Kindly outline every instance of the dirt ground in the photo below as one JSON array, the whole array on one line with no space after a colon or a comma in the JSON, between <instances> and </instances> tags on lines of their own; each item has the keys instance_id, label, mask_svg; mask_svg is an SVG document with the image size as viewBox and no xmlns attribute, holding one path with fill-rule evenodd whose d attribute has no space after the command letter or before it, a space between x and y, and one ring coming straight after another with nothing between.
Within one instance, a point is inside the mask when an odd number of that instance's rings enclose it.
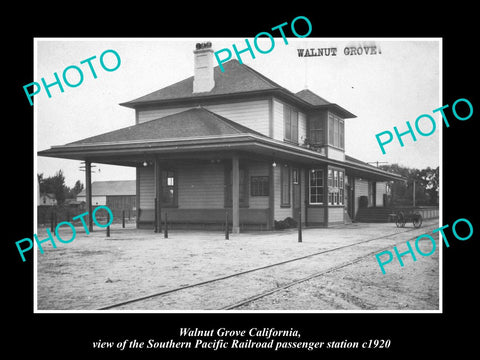
<instances>
[{"instance_id":1,"label":"dirt ground","mask_svg":"<svg viewBox=\"0 0 480 360\"><path fill-rule=\"evenodd\" d=\"M290 230L271 232L231 234L230 240L225 240L223 232L170 231L168 240L150 230L137 230L130 225L126 230L119 225L112 228L110 237L106 237L105 229L95 228L92 234L87 235L79 229L75 240L68 244L58 243L56 250L48 243L44 243L44 255L37 251L37 288L36 301L38 310L93 310L129 299L211 279L371 238L382 237L412 229L397 229L394 224L357 224L325 229L307 229L303 231L303 242L298 244L296 231ZM439 306L439 257L438 250L430 257L417 256L417 262L405 256L403 269L396 261L386 265L386 275L382 274L375 258L371 256L357 263L294 286L244 306L242 310L414 310L436 310ZM327 268L358 256L360 249L355 249L337 256L333 252L308 266ZM438 220L425 221L421 229L404 233L405 239L427 233L438 226ZM218 308L226 304L210 302L208 306L195 302L189 303L187 298L180 309L199 309ZM370 251L392 245L394 241L386 239L371 242L363 251ZM152 302L139 309L148 310L176 309L179 305L165 306L157 302ZM236 290L229 289L224 292L241 299L247 295L240 285ZM280 273L269 274L268 282L274 282L285 276ZM267 280L253 277L248 283L256 283L260 289ZM37 233L40 239L46 238L45 229L39 229ZM304 268L312 273L316 269ZM65 233L65 238L69 239L70 233Z\"/></svg>"},{"instance_id":2,"label":"dirt ground","mask_svg":"<svg viewBox=\"0 0 480 360\"><path fill-rule=\"evenodd\" d=\"M409 257L404 258L404 268L400 267L398 263L386 265L386 275L382 274L377 263L368 258L344 268L339 269L282 291L242 306L237 310L311 310L312 308L326 310L437 310L439 306L439 256L437 250L433 255L423 258L419 256L415 262Z\"/></svg>"}]
</instances>

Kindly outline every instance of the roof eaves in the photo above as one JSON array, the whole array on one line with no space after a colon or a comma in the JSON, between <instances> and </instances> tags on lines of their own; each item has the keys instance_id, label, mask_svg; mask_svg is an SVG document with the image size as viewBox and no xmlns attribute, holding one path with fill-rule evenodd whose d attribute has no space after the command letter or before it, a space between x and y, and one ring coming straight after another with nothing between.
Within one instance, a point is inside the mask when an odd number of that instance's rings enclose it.
<instances>
[{"instance_id":1,"label":"roof eaves","mask_svg":"<svg viewBox=\"0 0 480 360\"><path fill-rule=\"evenodd\" d=\"M335 103L329 103L331 104L319 105L312 105L314 109L333 109L340 113L341 114L343 118L354 118L358 117L354 114L345 109L339 105Z\"/></svg>"},{"instance_id":2,"label":"roof eaves","mask_svg":"<svg viewBox=\"0 0 480 360\"><path fill-rule=\"evenodd\" d=\"M398 174L386 171L378 168L372 165L365 163L360 160L359 160L347 155L345 155L345 163L347 163L357 167L357 168L371 172L380 174L400 180L404 180L407 179L399 174Z\"/></svg>"},{"instance_id":3,"label":"roof eaves","mask_svg":"<svg viewBox=\"0 0 480 360\"><path fill-rule=\"evenodd\" d=\"M240 92L236 92L217 94L213 94L203 93L196 95L184 97L180 97L168 99L139 101L135 100L121 103L118 105L128 107L134 109L138 107L143 106L147 107L153 105L185 105L183 104L199 105L202 101L207 100L225 99L232 98L239 98L248 96L261 95L270 93L278 89L271 88L273 89L266 89L252 90Z\"/></svg>"}]
</instances>

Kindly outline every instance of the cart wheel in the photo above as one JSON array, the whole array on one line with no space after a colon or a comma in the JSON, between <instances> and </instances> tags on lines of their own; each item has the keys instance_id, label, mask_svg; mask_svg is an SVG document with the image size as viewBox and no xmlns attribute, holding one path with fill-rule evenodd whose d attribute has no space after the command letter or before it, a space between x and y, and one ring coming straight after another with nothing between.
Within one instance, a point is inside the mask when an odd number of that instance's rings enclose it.
<instances>
[{"instance_id":1,"label":"cart wheel","mask_svg":"<svg viewBox=\"0 0 480 360\"><path fill-rule=\"evenodd\" d=\"M405 217L403 212L399 212L396 217L396 226L398 227L402 227L402 229L405 225Z\"/></svg>"},{"instance_id":2,"label":"cart wheel","mask_svg":"<svg viewBox=\"0 0 480 360\"><path fill-rule=\"evenodd\" d=\"M422 224L423 220L421 214L417 213L415 213L413 217L413 224L415 228L420 228Z\"/></svg>"}]
</instances>

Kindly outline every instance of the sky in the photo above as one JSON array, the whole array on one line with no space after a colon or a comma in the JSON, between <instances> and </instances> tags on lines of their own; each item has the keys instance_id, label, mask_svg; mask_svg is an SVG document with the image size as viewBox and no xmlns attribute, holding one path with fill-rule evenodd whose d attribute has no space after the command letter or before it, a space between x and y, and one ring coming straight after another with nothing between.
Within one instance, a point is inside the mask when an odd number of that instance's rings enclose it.
<instances>
[{"instance_id":1,"label":"sky","mask_svg":"<svg viewBox=\"0 0 480 360\"><path fill-rule=\"evenodd\" d=\"M288 38L288 44L276 37L274 49L266 55L254 50L256 56L254 60L247 52L242 54L242 62L294 93L307 88L330 102L338 104L358 117L345 120L345 153L366 162L383 162L418 168L439 167L442 125L440 114L431 112L441 106L441 41L437 39L308 38ZM63 84L64 93L56 86L50 87L51 99L43 88L34 98L36 152L106 132L133 125L135 121L135 110L118 105L169 85L193 75L193 51L197 42L211 41L215 51L225 48L232 50L232 43L242 50L245 46L245 38L200 38L140 39L132 38L122 39L90 38L86 39L36 38L35 42L34 81L40 83L43 77L47 84L54 82L54 71L61 78L65 68L73 64L82 70L84 78L78 87L69 87ZM374 135L384 131L392 131L396 125L400 133L407 130L406 120L415 128L415 120L422 114L431 115L436 121L436 130L432 135L423 137L416 132L417 142L408 135L403 137L404 148L396 140L385 146L386 154L382 153ZM80 169L80 161L41 157L37 157L35 173L43 173L44 177L53 176L60 168L65 176L67 186L72 187L78 179L85 183L85 174ZM96 164L91 181L124 180L135 179L135 168ZM101 67L99 60L101 53L111 49L119 54L121 62L117 70L108 72ZM337 48L336 56L299 57L297 49ZM375 46L378 54L345 55L345 47ZM116 60L110 52L104 58L106 66L111 68L116 65ZM97 76L95 80L88 66L80 61L96 56L91 62ZM425 118L418 125L427 134L433 127ZM271 46L269 38L260 38L258 44L261 49L267 49ZM75 70L68 70L68 78L71 83L80 82Z\"/></svg>"}]
</instances>

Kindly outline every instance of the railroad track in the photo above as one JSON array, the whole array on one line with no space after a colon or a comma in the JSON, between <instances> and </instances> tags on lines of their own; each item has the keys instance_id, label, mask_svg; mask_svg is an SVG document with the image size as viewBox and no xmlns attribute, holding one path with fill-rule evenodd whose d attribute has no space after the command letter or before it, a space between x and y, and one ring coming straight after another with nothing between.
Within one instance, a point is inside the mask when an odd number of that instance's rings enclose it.
<instances>
[{"instance_id":1,"label":"railroad track","mask_svg":"<svg viewBox=\"0 0 480 360\"><path fill-rule=\"evenodd\" d=\"M296 270L287 269L282 275L293 273L304 267L308 267L305 261L313 261L314 258L325 256L351 248L358 247L376 241L390 239L400 237L401 241L397 243L391 243L387 246L383 248L377 248L373 251L368 252L331 267L316 271L307 275L291 279L287 279L282 283L277 280L274 281L276 285L264 290L255 292L254 295L248 296L239 300L229 301L227 304L220 307L215 307L216 310L232 310L262 298L309 280L356 263L370 256L372 256L384 250L391 249L393 246L416 238L419 234L409 238L405 239L402 235L409 232L415 231L419 232L419 229L412 228L401 231L372 238L330 249L324 250L298 257L275 263L270 264L223 276L183 286L130 299L99 308L98 310L109 310L119 308L127 308L133 304L137 307L142 303L157 301L165 297L189 291L196 291L200 288L218 286L221 290L222 283L237 282L241 277L252 276L263 271L276 271L283 266L298 266ZM213 289L212 294L218 295L222 291ZM315 260L311 265L318 267L318 260ZM420 230L421 235L429 231L424 230ZM268 278L268 273L263 276ZM277 276L278 272L272 275Z\"/></svg>"},{"instance_id":2,"label":"railroad track","mask_svg":"<svg viewBox=\"0 0 480 360\"><path fill-rule=\"evenodd\" d=\"M244 299L238 302L220 308L220 310L232 310L238 308L242 306L250 303L254 301L284 290L295 285L299 284L323 275L340 269L354 264L368 257L376 254L384 250L391 249L391 245L382 249L380 249L357 258L351 261L348 261L338 265L322 271L313 274L300 279L297 279L286 284L272 288L266 291L252 296Z\"/></svg>"}]
</instances>

